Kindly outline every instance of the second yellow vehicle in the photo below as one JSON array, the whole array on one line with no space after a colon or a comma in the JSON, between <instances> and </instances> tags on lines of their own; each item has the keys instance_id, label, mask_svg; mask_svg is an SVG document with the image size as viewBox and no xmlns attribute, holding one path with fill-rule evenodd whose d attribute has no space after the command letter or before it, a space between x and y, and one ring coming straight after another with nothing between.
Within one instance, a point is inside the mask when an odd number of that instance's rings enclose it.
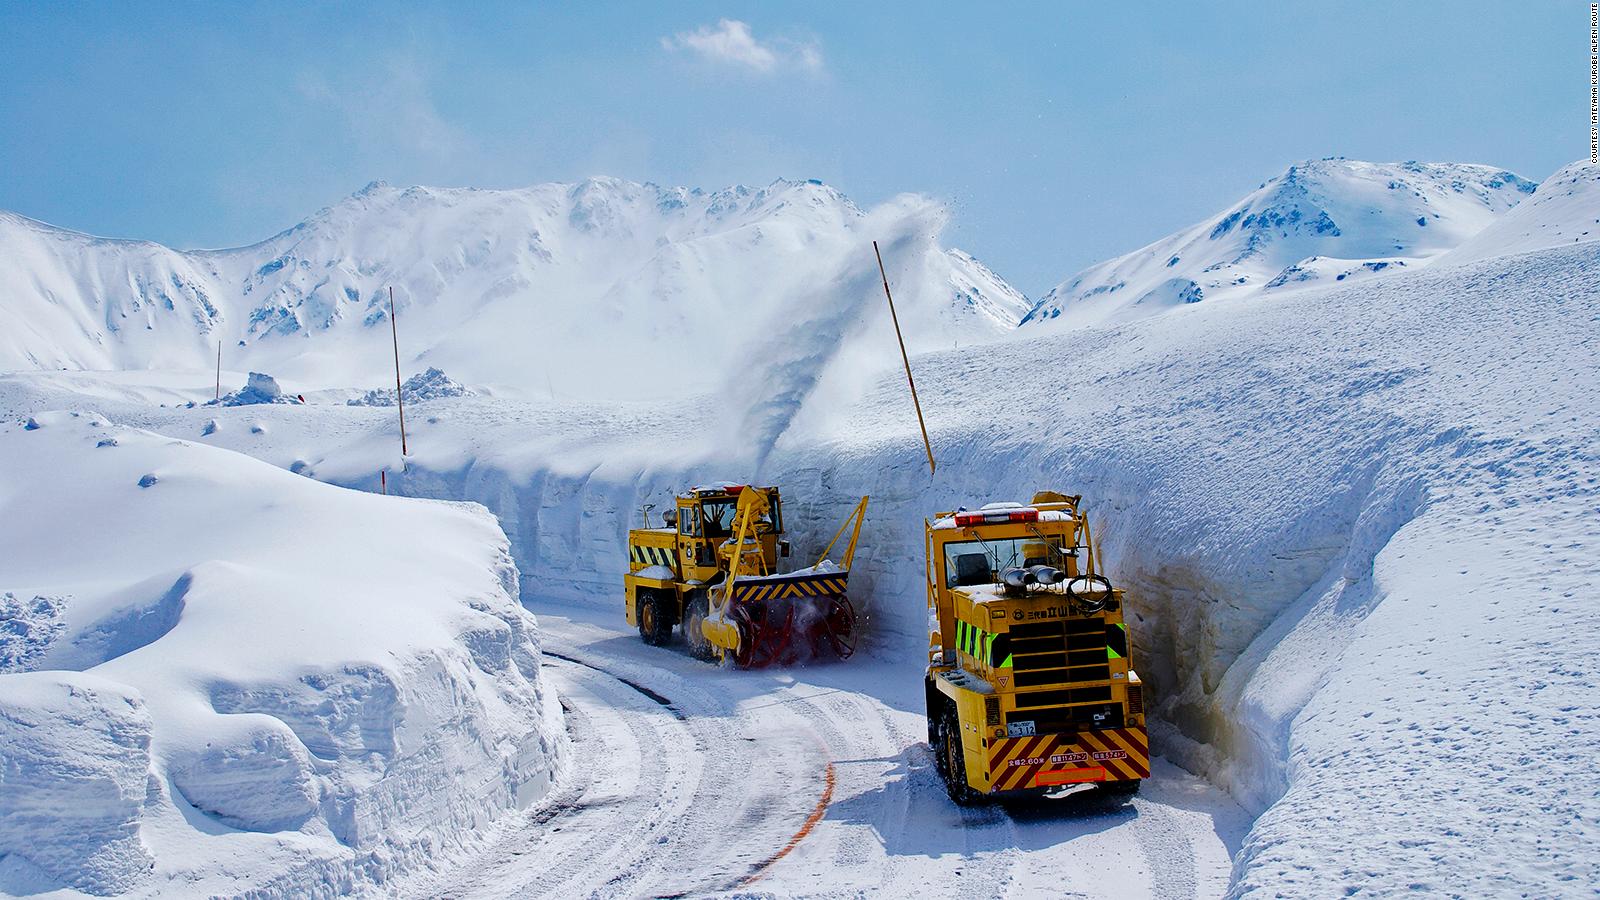
<instances>
[{"instance_id":1,"label":"second yellow vehicle","mask_svg":"<svg viewBox=\"0 0 1600 900\"><path fill-rule=\"evenodd\" d=\"M647 644L665 645L678 625L693 655L753 668L812 657L825 648L841 659L853 654L857 633L856 615L847 595L848 579L868 499L863 496L813 566L780 574L779 559L790 555L790 545L785 536L782 501L778 487L723 483L682 491L660 525L652 528L646 508L646 527L628 533L629 571L625 578L625 615ZM853 522L854 526L838 564L828 557Z\"/></svg>"}]
</instances>

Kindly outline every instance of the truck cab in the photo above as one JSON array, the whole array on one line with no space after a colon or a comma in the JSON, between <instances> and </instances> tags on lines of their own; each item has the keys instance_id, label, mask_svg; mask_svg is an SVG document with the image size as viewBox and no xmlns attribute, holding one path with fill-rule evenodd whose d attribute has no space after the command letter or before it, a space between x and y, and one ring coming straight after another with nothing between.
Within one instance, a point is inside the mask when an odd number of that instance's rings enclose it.
<instances>
[{"instance_id":1,"label":"truck cab","mask_svg":"<svg viewBox=\"0 0 1600 900\"><path fill-rule=\"evenodd\" d=\"M930 746L951 798L963 806L991 797L1049 793L1070 785L1095 783L1112 792L1133 793L1150 771L1142 685L1133 664L1123 593L1099 572L1087 522L1080 510L1081 498L1047 491L1037 494L1031 504L1004 503L940 513L925 523L929 638L925 685Z\"/></svg>"}]
</instances>

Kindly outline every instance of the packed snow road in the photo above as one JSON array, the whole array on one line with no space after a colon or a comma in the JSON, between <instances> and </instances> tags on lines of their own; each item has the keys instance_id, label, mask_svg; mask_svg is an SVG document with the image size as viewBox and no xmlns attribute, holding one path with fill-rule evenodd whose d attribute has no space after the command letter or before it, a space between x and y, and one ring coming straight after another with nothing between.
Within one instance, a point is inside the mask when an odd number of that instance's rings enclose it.
<instances>
[{"instance_id":1,"label":"packed snow road","mask_svg":"<svg viewBox=\"0 0 1600 900\"><path fill-rule=\"evenodd\" d=\"M409 896L922 896L932 888L955 897L1214 897L1227 890L1231 858L1250 822L1244 812L1214 787L1159 759L1140 796L1128 803L1106 800L1091 792L1036 804L961 810L946 799L926 747L917 671L864 658L788 671L727 671L690 659L680 647L654 648L590 610L565 609L540 615L548 674L561 695L574 742L572 759L560 783L544 803L496 824L482 845L396 887Z\"/></svg>"}]
</instances>

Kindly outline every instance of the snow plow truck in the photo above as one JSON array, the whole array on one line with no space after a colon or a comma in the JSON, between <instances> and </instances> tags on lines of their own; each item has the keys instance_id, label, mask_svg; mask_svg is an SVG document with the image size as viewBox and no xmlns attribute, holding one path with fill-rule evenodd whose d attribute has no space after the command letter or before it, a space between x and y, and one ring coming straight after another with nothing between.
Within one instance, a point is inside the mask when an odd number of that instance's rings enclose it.
<instances>
[{"instance_id":1,"label":"snow plow truck","mask_svg":"<svg viewBox=\"0 0 1600 900\"><path fill-rule=\"evenodd\" d=\"M1031 504L1001 503L943 513L925 523L930 641L925 681L928 740L951 799L962 806L1005 796L1051 793L1073 785L1094 784L1111 793L1133 794L1150 771L1142 684L1132 664L1122 591L1097 571L1094 544L1078 497L1040 491Z\"/></svg>"},{"instance_id":2,"label":"snow plow truck","mask_svg":"<svg viewBox=\"0 0 1600 900\"><path fill-rule=\"evenodd\" d=\"M849 573L868 499L862 498L813 566L779 574L779 558L790 556L790 543L785 538L781 495L777 487L724 483L678 493L674 507L663 514L661 526L652 527L646 506L644 528L629 531L629 572L624 578L626 619L650 646L669 643L674 626L679 626L692 656L749 668L789 663L828 652L843 660L854 653L858 620L847 595ZM854 526L838 564L828 557L853 522Z\"/></svg>"}]
</instances>

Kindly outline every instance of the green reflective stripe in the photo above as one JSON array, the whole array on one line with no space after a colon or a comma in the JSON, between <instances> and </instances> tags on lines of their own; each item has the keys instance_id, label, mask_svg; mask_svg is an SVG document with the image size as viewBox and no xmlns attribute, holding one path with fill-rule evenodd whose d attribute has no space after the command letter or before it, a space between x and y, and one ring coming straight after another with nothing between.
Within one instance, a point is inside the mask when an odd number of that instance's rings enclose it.
<instances>
[{"instance_id":1,"label":"green reflective stripe","mask_svg":"<svg viewBox=\"0 0 1600 900\"><path fill-rule=\"evenodd\" d=\"M992 666L993 662L992 649L995 634L987 631L984 635L984 647L983 658L986 665Z\"/></svg>"},{"instance_id":2,"label":"green reflective stripe","mask_svg":"<svg viewBox=\"0 0 1600 900\"><path fill-rule=\"evenodd\" d=\"M1128 652L1128 641L1125 622L1107 623L1106 632L1108 659L1123 659Z\"/></svg>"},{"instance_id":3,"label":"green reflective stripe","mask_svg":"<svg viewBox=\"0 0 1600 900\"><path fill-rule=\"evenodd\" d=\"M1000 665L999 668L1012 668L1013 659L1012 655L1008 654Z\"/></svg>"},{"instance_id":4,"label":"green reflective stripe","mask_svg":"<svg viewBox=\"0 0 1600 900\"><path fill-rule=\"evenodd\" d=\"M957 622L956 646L959 651L965 652L966 648L965 642L966 638L967 626L964 621L958 619Z\"/></svg>"}]
</instances>

